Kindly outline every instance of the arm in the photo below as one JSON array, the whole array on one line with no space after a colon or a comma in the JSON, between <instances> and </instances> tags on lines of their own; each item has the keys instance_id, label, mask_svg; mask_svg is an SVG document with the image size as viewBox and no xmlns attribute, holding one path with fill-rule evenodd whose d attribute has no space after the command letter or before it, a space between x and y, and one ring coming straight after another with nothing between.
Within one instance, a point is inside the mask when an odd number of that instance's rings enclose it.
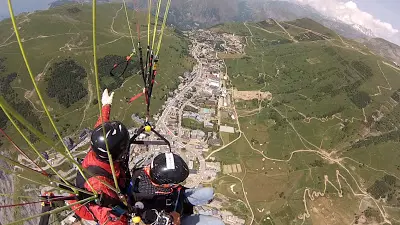
<instances>
[{"instance_id":1,"label":"arm","mask_svg":"<svg viewBox=\"0 0 400 225\"><path fill-rule=\"evenodd\" d=\"M102 120L104 122L108 122L110 117L110 115L111 105L109 104L102 106L102 114L103 115L99 115L98 119L94 127L95 128L100 125L102 124ZM101 116L102 116L104 117L102 118Z\"/></svg>"},{"instance_id":2,"label":"arm","mask_svg":"<svg viewBox=\"0 0 400 225\"><path fill-rule=\"evenodd\" d=\"M99 117L94 127L96 128L98 126L102 124L102 122L107 122L109 121L111 106L113 98L114 92L112 92L109 96L108 91L108 89L105 89L102 95L102 101L101 99L102 105L102 115L99 115Z\"/></svg>"},{"instance_id":3,"label":"arm","mask_svg":"<svg viewBox=\"0 0 400 225\"><path fill-rule=\"evenodd\" d=\"M88 207L90 208L90 209L101 225L105 224L108 225L128 225L128 219L125 217L127 216L122 216L119 218L109 212L112 210L111 208L103 207L96 205L92 205Z\"/></svg>"}]
</instances>

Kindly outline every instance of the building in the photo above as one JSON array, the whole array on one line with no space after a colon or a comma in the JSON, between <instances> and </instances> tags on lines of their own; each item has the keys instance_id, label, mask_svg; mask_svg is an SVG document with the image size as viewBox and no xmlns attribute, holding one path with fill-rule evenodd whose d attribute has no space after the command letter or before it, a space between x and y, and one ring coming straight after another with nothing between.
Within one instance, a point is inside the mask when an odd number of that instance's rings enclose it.
<instances>
[{"instance_id":1,"label":"building","mask_svg":"<svg viewBox=\"0 0 400 225\"><path fill-rule=\"evenodd\" d=\"M214 91L210 88L207 87L203 89L203 94L204 92L205 96L212 96L213 92Z\"/></svg>"},{"instance_id":2,"label":"building","mask_svg":"<svg viewBox=\"0 0 400 225\"><path fill-rule=\"evenodd\" d=\"M207 143L212 146L221 146L222 145L222 141L219 139L209 139Z\"/></svg>"},{"instance_id":3,"label":"building","mask_svg":"<svg viewBox=\"0 0 400 225\"><path fill-rule=\"evenodd\" d=\"M195 169L189 169L189 174L196 174L199 172Z\"/></svg>"},{"instance_id":4,"label":"building","mask_svg":"<svg viewBox=\"0 0 400 225\"><path fill-rule=\"evenodd\" d=\"M206 168L207 170L211 170L216 172L220 172L221 170L221 166L220 162L206 162L205 165L206 163Z\"/></svg>"},{"instance_id":5,"label":"building","mask_svg":"<svg viewBox=\"0 0 400 225\"><path fill-rule=\"evenodd\" d=\"M220 132L232 133L236 132L235 131L234 127L226 126L222 126L221 124L220 128Z\"/></svg>"},{"instance_id":6,"label":"building","mask_svg":"<svg viewBox=\"0 0 400 225\"><path fill-rule=\"evenodd\" d=\"M194 162L191 160L190 159L188 166L189 169L193 169L194 167Z\"/></svg>"},{"instance_id":7,"label":"building","mask_svg":"<svg viewBox=\"0 0 400 225\"><path fill-rule=\"evenodd\" d=\"M213 115L211 114L215 114L215 109L209 108L201 108L199 111L199 113Z\"/></svg>"},{"instance_id":8,"label":"building","mask_svg":"<svg viewBox=\"0 0 400 225\"><path fill-rule=\"evenodd\" d=\"M85 139L89 136L90 132L91 131L87 128L85 128L81 133L79 137L80 141L84 140Z\"/></svg>"},{"instance_id":9,"label":"building","mask_svg":"<svg viewBox=\"0 0 400 225\"><path fill-rule=\"evenodd\" d=\"M195 130L191 131L191 138L199 139L203 139L205 136L206 135L205 132L204 132L200 130Z\"/></svg>"},{"instance_id":10,"label":"building","mask_svg":"<svg viewBox=\"0 0 400 225\"><path fill-rule=\"evenodd\" d=\"M214 124L213 123L208 121L204 121L204 127L206 128L210 128L211 130L214 126Z\"/></svg>"},{"instance_id":11,"label":"building","mask_svg":"<svg viewBox=\"0 0 400 225\"><path fill-rule=\"evenodd\" d=\"M145 121L136 115L134 114L133 113L131 117L133 121L139 124L144 124L145 122Z\"/></svg>"},{"instance_id":12,"label":"building","mask_svg":"<svg viewBox=\"0 0 400 225\"><path fill-rule=\"evenodd\" d=\"M212 88L219 88L220 86L219 82L213 81L211 81L207 84Z\"/></svg>"},{"instance_id":13,"label":"building","mask_svg":"<svg viewBox=\"0 0 400 225\"><path fill-rule=\"evenodd\" d=\"M67 137L63 139L64 144L66 145L69 150L72 150L74 148L74 144L73 140L69 137Z\"/></svg>"},{"instance_id":14,"label":"building","mask_svg":"<svg viewBox=\"0 0 400 225\"><path fill-rule=\"evenodd\" d=\"M243 225L245 224L245 220L233 215L233 213L228 211L221 211L221 215L223 220L226 224L237 225Z\"/></svg>"}]
</instances>

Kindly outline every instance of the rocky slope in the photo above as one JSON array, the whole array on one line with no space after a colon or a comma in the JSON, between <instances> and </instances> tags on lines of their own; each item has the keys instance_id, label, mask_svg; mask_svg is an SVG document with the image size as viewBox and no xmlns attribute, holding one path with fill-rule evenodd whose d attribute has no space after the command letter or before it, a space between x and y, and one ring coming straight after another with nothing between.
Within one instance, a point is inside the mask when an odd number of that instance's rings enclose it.
<instances>
[{"instance_id":1,"label":"rocky slope","mask_svg":"<svg viewBox=\"0 0 400 225\"><path fill-rule=\"evenodd\" d=\"M367 39L361 40L361 42L371 49L377 54L384 57L389 59L395 62L399 65L400 65L400 46L399 46L384 39L380 38L370 38L372 39Z\"/></svg>"}]
</instances>

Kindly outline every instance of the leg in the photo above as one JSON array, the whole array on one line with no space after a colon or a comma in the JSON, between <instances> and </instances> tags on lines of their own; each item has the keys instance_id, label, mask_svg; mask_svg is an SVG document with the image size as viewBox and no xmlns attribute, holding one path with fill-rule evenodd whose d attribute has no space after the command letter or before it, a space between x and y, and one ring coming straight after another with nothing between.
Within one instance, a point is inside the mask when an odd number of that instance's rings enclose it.
<instances>
[{"instance_id":1,"label":"leg","mask_svg":"<svg viewBox=\"0 0 400 225\"><path fill-rule=\"evenodd\" d=\"M214 191L213 188L208 187L205 187L201 188L189 189L185 190L185 195L189 202L193 205L203 205L207 204L212 200L214 195Z\"/></svg>"},{"instance_id":2,"label":"leg","mask_svg":"<svg viewBox=\"0 0 400 225\"><path fill-rule=\"evenodd\" d=\"M224 225L224 222L220 219L215 217L202 215L198 215L194 214L194 215L187 216L182 218L181 220L181 224L184 225Z\"/></svg>"}]
</instances>

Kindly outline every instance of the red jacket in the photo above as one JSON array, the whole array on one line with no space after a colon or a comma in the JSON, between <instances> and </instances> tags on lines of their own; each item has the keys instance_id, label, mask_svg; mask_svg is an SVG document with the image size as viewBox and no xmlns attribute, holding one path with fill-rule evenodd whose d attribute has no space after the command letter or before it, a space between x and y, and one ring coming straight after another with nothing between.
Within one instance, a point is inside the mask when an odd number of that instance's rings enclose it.
<instances>
[{"instance_id":1,"label":"red jacket","mask_svg":"<svg viewBox=\"0 0 400 225\"><path fill-rule=\"evenodd\" d=\"M101 225L105 224L110 225L127 225L128 223L126 217L117 218L113 215L108 213L111 209L106 207L102 207L93 203L90 203L84 206L78 204L71 207L81 219L98 221ZM114 181L108 178L101 176L96 176L88 179L84 186L86 190L91 191L92 190L88 183L89 182L92 186L99 194L101 193L113 198L119 199L117 193L116 193L108 187L99 181L99 179L108 184L114 187ZM112 173L110 165L108 162L104 162L97 159L95 153L91 149L86 156L82 163L83 168L87 168L90 166L97 166L107 171L111 174ZM114 166L115 174L118 180L120 188L123 188L125 184L125 171L122 171L120 163L114 162ZM109 120L111 105L106 105L102 107L103 122L108 122ZM102 121L100 115L94 127L101 125ZM71 203L76 202L76 200L70 201L68 202ZM112 218L110 221L110 216Z\"/></svg>"}]
</instances>

